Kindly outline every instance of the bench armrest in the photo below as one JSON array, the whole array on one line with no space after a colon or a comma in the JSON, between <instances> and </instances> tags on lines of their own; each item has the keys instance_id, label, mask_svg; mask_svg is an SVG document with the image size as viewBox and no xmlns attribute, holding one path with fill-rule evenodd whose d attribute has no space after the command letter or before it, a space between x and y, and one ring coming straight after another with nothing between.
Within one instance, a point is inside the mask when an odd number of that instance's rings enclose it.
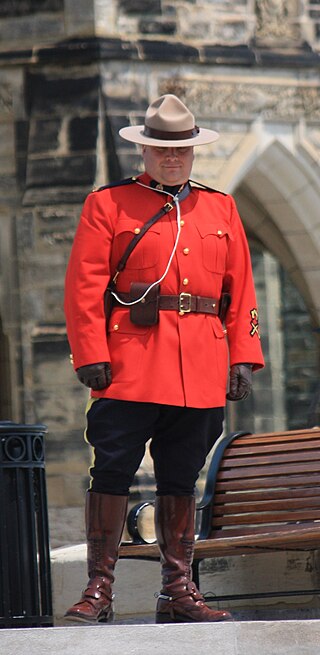
<instances>
[{"instance_id":1,"label":"bench armrest","mask_svg":"<svg viewBox=\"0 0 320 655\"><path fill-rule=\"evenodd\" d=\"M217 477L222 458L223 458L225 450L235 438L250 434L248 431L236 431L219 438L214 446L211 461L208 469L205 487L203 497L197 504L196 509L198 512L202 512L198 540L207 539L211 529L212 513L212 507L214 500L214 495Z\"/></svg>"}]
</instances>

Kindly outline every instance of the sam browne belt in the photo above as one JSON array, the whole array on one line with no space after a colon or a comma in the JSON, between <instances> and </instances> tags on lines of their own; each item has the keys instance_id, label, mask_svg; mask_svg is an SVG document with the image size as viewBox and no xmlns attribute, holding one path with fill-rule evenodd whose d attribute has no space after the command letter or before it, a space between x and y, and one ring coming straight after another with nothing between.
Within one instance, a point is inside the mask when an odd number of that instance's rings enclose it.
<instances>
[{"instance_id":1,"label":"sam browne belt","mask_svg":"<svg viewBox=\"0 0 320 655\"><path fill-rule=\"evenodd\" d=\"M158 309L163 310L172 310L177 311L181 314L190 313L202 313L215 315L219 315L220 300L215 298L199 296L183 292L178 295L158 295ZM130 302L132 299L132 295L128 293L119 293L119 298L125 302ZM148 305L148 296L147 296L141 300L141 305ZM115 298L114 305L123 306Z\"/></svg>"}]
</instances>

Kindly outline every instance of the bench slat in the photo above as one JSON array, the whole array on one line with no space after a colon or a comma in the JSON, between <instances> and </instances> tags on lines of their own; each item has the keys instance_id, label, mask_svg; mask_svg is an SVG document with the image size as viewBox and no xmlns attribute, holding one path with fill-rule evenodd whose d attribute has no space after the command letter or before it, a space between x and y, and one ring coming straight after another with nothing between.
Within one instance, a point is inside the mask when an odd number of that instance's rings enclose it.
<instances>
[{"instance_id":1,"label":"bench slat","mask_svg":"<svg viewBox=\"0 0 320 655\"><path fill-rule=\"evenodd\" d=\"M221 504L230 503L251 503L257 501L264 502L274 500L283 500L285 503L287 499L294 498L298 500L308 498L317 497L320 506L320 498L318 498L320 494L320 485L319 487L303 488L290 488L286 489L282 488L260 489L256 491L248 490L246 489L242 491L230 491L228 490L221 492L216 491L215 496L215 505L218 506Z\"/></svg>"},{"instance_id":2,"label":"bench slat","mask_svg":"<svg viewBox=\"0 0 320 655\"><path fill-rule=\"evenodd\" d=\"M313 428L306 430L289 431L270 433L248 434L241 436L239 436L231 442L231 447L240 448L244 445L259 444L264 444L269 445L273 443L283 443L302 442L305 440L309 441L319 439L320 433L320 428Z\"/></svg>"},{"instance_id":3,"label":"bench slat","mask_svg":"<svg viewBox=\"0 0 320 655\"><path fill-rule=\"evenodd\" d=\"M278 522L285 523L290 522L310 520L320 520L320 507L318 511L316 509L310 510L303 509L301 510L294 510L274 512L262 512L257 513L251 512L241 514L239 513L235 515L213 515L212 524L216 526L219 525L225 525L260 524L262 523L266 525Z\"/></svg>"},{"instance_id":4,"label":"bench slat","mask_svg":"<svg viewBox=\"0 0 320 655\"><path fill-rule=\"evenodd\" d=\"M228 479L232 479L236 477L242 478L247 477L251 477L258 478L262 476L271 477L280 474L280 475L284 474L287 476L291 474L307 473L309 476L311 472L320 472L320 461L312 462L309 461L307 466L302 462L298 462L294 464L271 464L268 466L263 465L254 467L237 467L237 471L227 468L221 467L218 474L218 480Z\"/></svg>"},{"instance_id":5,"label":"bench slat","mask_svg":"<svg viewBox=\"0 0 320 655\"><path fill-rule=\"evenodd\" d=\"M237 503L233 502L232 495L229 495L229 500L225 498L225 502L220 505L218 504L218 500L216 498L214 513L215 516L230 514L250 513L272 511L270 510L282 511L311 508L313 507L320 508L320 494L318 497L314 496L306 500L306 498L290 498L275 500L263 500L252 502L241 502Z\"/></svg>"},{"instance_id":6,"label":"bench slat","mask_svg":"<svg viewBox=\"0 0 320 655\"><path fill-rule=\"evenodd\" d=\"M295 450L294 452L288 452L276 453L274 452L257 454L256 451L247 455L240 454L235 457L224 458L221 468L223 469L227 468L245 466L270 465L284 463L304 462L305 463L314 462L320 459L320 449L314 450L308 451Z\"/></svg>"},{"instance_id":7,"label":"bench slat","mask_svg":"<svg viewBox=\"0 0 320 655\"><path fill-rule=\"evenodd\" d=\"M305 523L289 523L281 525L277 524L267 526L263 525L250 526L242 525L230 527L213 529L210 534L210 538L214 541L232 537L241 536L252 539L258 535L264 535L267 543L269 543L269 535L271 542L276 534L279 541L282 534L282 541L288 543L288 539L292 542L294 537L296 543L302 543L306 536L310 534L314 540L314 544L319 543L320 548L320 522L307 522ZM258 542L261 543L259 538Z\"/></svg>"},{"instance_id":8,"label":"bench slat","mask_svg":"<svg viewBox=\"0 0 320 655\"><path fill-rule=\"evenodd\" d=\"M252 478L232 480L233 479L222 479L217 481L216 488L217 491L223 491L257 489L269 489L271 482L273 487L288 487L308 486L313 488L316 486L318 487L320 483L320 474L314 474L307 476L291 476L290 481L288 485L288 478L284 475L274 478L267 477L256 479Z\"/></svg>"},{"instance_id":9,"label":"bench slat","mask_svg":"<svg viewBox=\"0 0 320 655\"><path fill-rule=\"evenodd\" d=\"M287 441L279 443L275 441L271 444L265 442L260 445L254 444L254 448L249 446L238 444L237 441L226 449L224 453L224 460L234 457L241 457L247 455L256 455L270 453L274 454L282 452L285 453L292 451L297 453L297 449L300 451L304 451L320 449L320 439L318 438L313 441L305 437L304 441L299 440L295 441Z\"/></svg>"},{"instance_id":10,"label":"bench slat","mask_svg":"<svg viewBox=\"0 0 320 655\"><path fill-rule=\"evenodd\" d=\"M283 526L275 528L270 527L267 531L263 528L247 534L242 532L240 534L235 531L225 531L219 530L211 533L210 539L198 541L196 544L197 557L200 557L201 550L204 557L212 557L225 554L234 555L248 551L249 552L261 552L264 547L266 552L268 550L310 550L316 548L320 548L320 524L312 524L304 527L300 526Z\"/></svg>"}]
</instances>

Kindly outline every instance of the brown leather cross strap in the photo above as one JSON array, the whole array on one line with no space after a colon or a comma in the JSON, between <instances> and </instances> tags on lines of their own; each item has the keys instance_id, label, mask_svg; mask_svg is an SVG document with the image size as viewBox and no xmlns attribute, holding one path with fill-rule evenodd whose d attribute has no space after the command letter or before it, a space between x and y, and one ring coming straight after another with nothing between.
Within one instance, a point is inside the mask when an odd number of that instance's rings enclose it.
<instances>
[{"instance_id":1,"label":"brown leather cross strap","mask_svg":"<svg viewBox=\"0 0 320 655\"><path fill-rule=\"evenodd\" d=\"M215 315L219 315L219 299L194 295L182 292L178 295L159 295L159 309L166 310L174 310L183 313L202 313ZM132 298L129 293L118 293L119 297L125 302L131 302ZM115 298L114 298L114 305L122 306ZM148 302L147 297L140 302Z\"/></svg>"}]
</instances>

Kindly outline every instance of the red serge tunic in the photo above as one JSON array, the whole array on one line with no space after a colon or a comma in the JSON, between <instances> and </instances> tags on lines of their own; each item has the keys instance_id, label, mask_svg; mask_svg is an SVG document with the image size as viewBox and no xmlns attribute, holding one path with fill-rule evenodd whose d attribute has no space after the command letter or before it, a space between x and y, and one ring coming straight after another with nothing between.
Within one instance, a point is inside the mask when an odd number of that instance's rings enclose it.
<instances>
[{"instance_id":1,"label":"red serge tunic","mask_svg":"<svg viewBox=\"0 0 320 655\"><path fill-rule=\"evenodd\" d=\"M91 396L201 408L224 406L226 402L226 390L229 365L243 362L252 363L254 371L264 366L259 336L257 306L249 250L243 227L233 197L216 191L193 187L187 198L180 203L181 217L181 232L177 248L167 274L161 284L161 293L178 295L182 292L219 299L223 288L231 293L232 299L226 318L225 331L218 316L199 313L179 315L178 311L160 310L158 324L151 327L137 326L130 321L128 308L117 306L113 311L107 331L104 310L104 292L127 245L139 229L172 197L151 187L149 176L145 173L130 184L106 187L87 196L75 237L66 274L65 307L68 337L73 356L74 368L100 362L111 362L112 383L109 388L99 391L91 391ZM176 207L148 230L129 257L124 271L117 278L117 292L129 292L131 282L154 282L162 276L167 266L177 234L177 212Z\"/></svg>"}]
</instances>

